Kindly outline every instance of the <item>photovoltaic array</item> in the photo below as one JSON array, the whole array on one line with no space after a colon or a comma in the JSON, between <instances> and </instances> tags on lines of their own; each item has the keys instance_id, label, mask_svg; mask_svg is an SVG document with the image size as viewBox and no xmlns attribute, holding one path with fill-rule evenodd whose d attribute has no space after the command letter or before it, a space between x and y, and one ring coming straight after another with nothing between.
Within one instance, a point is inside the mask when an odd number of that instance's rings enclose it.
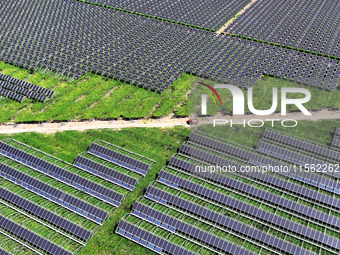
<instances>
[{"instance_id":1,"label":"photovoltaic array","mask_svg":"<svg viewBox=\"0 0 340 255\"><path fill-rule=\"evenodd\" d=\"M55 96L56 93L54 91L23 81L7 75L0 73L0 95L13 99L22 103L26 98L30 98L44 103L48 100Z\"/></svg>"},{"instance_id":2,"label":"photovoltaic array","mask_svg":"<svg viewBox=\"0 0 340 255\"><path fill-rule=\"evenodd\" d=\"M90 71L120 80L155 91L162 92L184 73L190 73L217 81L230 83L240 86L252 86L265 73L278 77L331 90L337 88L340 75L339 61L325 57L232 37L220 35L214 33L180 25L71 0L41 1L43 0L26 1L16 0L14 5L8 2L2 3L0 17L4 21L0 31L0 59L26 68L46 70L72 79L76 79Z\"/></svg>"},{"instance_id":3,"label":"photovoltaic array","mask_svg":"<svg viewBox=\"0 0 340 255\"><path fill-rule=\"evenodd\" d=\"M340 128L339 126L336 130L332 143L332 146L335 148L340 149Z\"/></svg>"},{"instance_id":4,"label":"photovoltaic array","mask_svg":"<svg viewBox=\"0 0 340 255\"><path fill-rule=\"evenodd\" d=\"M173 22L183 23L188 25L207 29L215 31L222 27L227 21L231 19L251 1L249 0L212 0L202 1L186 0L178 0L170 1L158 0L144 1L140 0L136 1L130 0L85 0L84 2L94 3L127 11L139 14L151 16L157 18L161 18Z\"/></svg>"},{"instance_id":5,"label":"photovoltaic array","mask_svg":"<svg viewBox=\"0 0 340 255\"><path fill-rule=\"evenodd\" d=\"M309 173L309 176L300 175L299 171L284 172L276 171L261 172L241 171L244 166L290 166L292 154L272 154L260 147L256 150L198 131L191 133L189 140L183 144L179 152L171 158L169 165L162 169L156 181L149 186L144 196L136 201L131 212L122 219L117 228L117 233L160 254L178 254L179 249L185 254L207 253L218 254L260 254L264 253L277 254L338 254L340 250L340 218L339 214L340 204L339 176L334 173ZM296 162L305 165L313 163L308 160L320 161L330 165L334 162L332 148L309 141L303 141L269 128L263 136L263 140L268 139L279 147L287 149L288 138L283 138L280 143L276 138L278 134L293 139L293 145L288 147L293 151L301 146L305 148L304 152L311 157L307 159L294 153ZM204 171L210 166L231 167L232 171L218 172ZM321 183L334 184L332 188ZM183 245L174 247L174 243Z\"/></svg>"},{"instance_id":6,"label":"photovoltaic array","mask_svg":"<svg viewBox=\"0 0 340 255\"><path fill-rule=\"evenodd\" d=\"M326 1L313 0L309 1L299 0L295 1L291 0L283 0L275 1L274 5L272 1L257 0L252 7L247 10L233 23L224 32L243 36L293 47L336 57L340 57L340 20L339 15L340 5L340 1L324 0Z\"/></svg>"},{"instance_id":7,"label":"photovoltaic array","mask_svg":"<svg viewBox=\"0 0 340 255\"><path fill-rule=\"evenodd\" d=\"M0 234L6 234L12 240L16 241L19 245L23 242L28 245L20 247L39 253L44 252L48 254L70 254L77 253L84 246L110 215L114 209L120 206L126 196L138 183L144 175L136 170L133 173L132 168L138 169L142 166L147 165L147 171L154 166L154 161L114 145L101 141L97 141L98 146L105 143L106 153L115 153L117 160L115 164L86 153L80 154L72 165L54 157L12 139L0 140L0 176L2 183L0 189L0 207L2 214L0 221ZM22 222L30 222L29 227L23 227ZM122 159L125 164L120 164Z\"/></svg>"}]
</instances>

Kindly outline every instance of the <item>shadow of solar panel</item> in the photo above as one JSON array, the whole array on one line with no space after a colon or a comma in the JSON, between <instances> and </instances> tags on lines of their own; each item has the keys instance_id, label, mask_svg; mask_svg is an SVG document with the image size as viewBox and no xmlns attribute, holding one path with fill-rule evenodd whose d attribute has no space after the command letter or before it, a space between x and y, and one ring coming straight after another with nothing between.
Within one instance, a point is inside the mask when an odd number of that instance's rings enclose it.
<instances>
[{"instance_id":1,"label":"shadow of solar panel","mask_svg":"<svg viewBox=\"0 0 340 255\"><path fill-rule=\"evenodd\" d=\"M0 227L18 238L23 240L33 246L37 247L45 252L49 254L64 255L71 255L73 254L67 251L63 248L36 234L30 231L16 223L15 223L8 219L0 215Z\"/></svg>"},{"instance_id":2,"label":"shadow of solar panel","mask_svg":"<svg viewBox=\"0 0 340 255\"><path fill-rule=\"evenodd\" d=\"M53 202L76 213L97 223L101 224L105 220L108 213L94 206L74 197L67 194L51 186L37 180L10 167L1 163L0 164L0 176L12 182Z\"/></svg>"},{"instance_id":3,"label":"shadow of solar panel","mask_svg":"<svg viewBox=\"0 0 340 255\"><path fill-rule=\"evenodd\" d=\"M20 208L29 213L43 220L52 224L84 241L86 241L91 237L91 232L63 218L35 204L7 190L0 188L0 198L6 201L15 206Z\"/></svg>"}]
</instances>

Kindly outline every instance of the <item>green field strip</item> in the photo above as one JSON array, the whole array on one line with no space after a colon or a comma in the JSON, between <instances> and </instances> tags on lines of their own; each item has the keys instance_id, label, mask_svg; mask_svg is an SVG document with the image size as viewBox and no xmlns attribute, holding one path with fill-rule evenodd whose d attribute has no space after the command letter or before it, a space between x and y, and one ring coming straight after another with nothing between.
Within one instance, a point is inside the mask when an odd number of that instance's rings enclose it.
<instances>
[{"instance_id":1,"label":"green field strip","mask_svg":"<svg viewBox=\"0 0 340 255\"><path fill-rule=\"evenodd\" d=\"M218 204L214 202L208 201L207 199L199 197L199 199L208 203L212 204L218 208L223 209L229 210L239 215L237 219L241 222L246 224L251 225L255 222L262 225L272 228L277 231L284 234L286 236L292 236L292 240L298 239L304 243L307 242L313 250L323 250L335 255L336 253L324 247L319 247L314 244L308 240L304 238L290 233L286 233L278 228L269 225L269 224L261 222L246 215L238 212L226 206ZM174 191L173 187L166 186L161 183L156 182L151 185L154 186L179 197L190 201L192 199L198 195L182 190L178 189ZM281 211L268 206L265 208L258 206L257 207L265 210L271 213L275 210L275 214L282 216ZM304 226L309 226L307 221L301 220L303 219L294 218L290 215L286 218L298 223L304 222ZM244 202L251 205L255 206L254 204L250 203L242 196L235 194L234 198ZM242 218L240 218L243 217L243 221Z\"/></svg>"},{"instance_id":2,"label":"green field strip","mask_svg":"<svg viewBox=\"0 0 340 255\"><path fill-rule=\"evenodd\" d=\"M340 60L340 57L338 57L321 53L303 49L295 47L283 45L282 44L270 42L254 38L244 36L230 33L226 33L225 32L221 33L223 34L234 37L260 43L264 44L278 47L296 51L304 53L311 54L319 56L337 60Z\"/></svg>"},{"instance_id":3,"label":"green field strip","mask_svg":"<svg viewBox=\"0 0 340 255\"><path fill-rule=\"evenodd\" d=\"M47 227L24 215L19 213L12 209L2 204L0 204L1 215L24 227L34 233L60 246L69 251L74 252L83 246L79 244L64 236L59 233L54 231Z\"/></svg>"}]
</instances>

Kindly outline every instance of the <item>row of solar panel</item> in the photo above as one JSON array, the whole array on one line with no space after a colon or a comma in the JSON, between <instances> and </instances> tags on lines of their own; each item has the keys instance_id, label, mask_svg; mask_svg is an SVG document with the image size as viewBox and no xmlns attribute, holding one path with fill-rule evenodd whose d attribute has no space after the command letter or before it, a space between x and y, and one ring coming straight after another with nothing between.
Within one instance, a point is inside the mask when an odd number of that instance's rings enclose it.
<instances>
[{"instance_id":1,"label":"row of solar panel","mask_svg":"<svg viewBox=\"0 0 340 255\"><path fill-rule=\"evenodd\" d=\"M131 177L127 175L114 170L113 169L96 162L85 157L80 155L78 155L75 161L75 165L81 169L82 169L88 172L101 177L115 184L119 185L132 191L135 188L137 181L136 179Z\"/></svg>"},{"instance_id":2,"label":"row of solar panel","mask_svg":"<svg viewBox=\"0 0 340 255\"><path fill-rule=\"evenodd\" d=\"M251 178L267 184L292 193L296 195L301 195L304 197L309 199L314 202L316 201L324 205L329 206L333 208L340 209L340 203L337 199L333 199L333 197L325 195L319 192L314 191L292 183L284 181L280 178L275 177L267 174L260 174L256 172L242 171L241 174ZM236 157L239 154L234 154L232 150L226 151L223 146L228 146L228 148L233 149L237 152L243 153L244 149L237 147L230 142L228 145L217 140L203 135L198 133L192 133L190 137L190 141L201 145L208 148ZM239 173L242 166L232 161L231 165L235 166ZM243 160L247 163L248 159L247 157ZM318 185L312 182L313 187ZM214 179L218 182L218 177ZM338 193L336 188L334 193ZM249 153L251 149L249 147L248 151Z\"/></svg>"},{"instance_id":3,"label":"row of solar panel","mask_svg":"<svg viewBox=\"0 0 340 255\"><path fill-rule=\"evenodd\" d=\"M0 73L0 88L4 96L19 101L21 104L26 98L30 98L45 103L49 99L55 96L55 92L51 90L32 84L15 78L4 74Z\"/></svg>"},{"instance_id":4,"label":"row of solar panel","mask_svg":"<svg viewBox=\"0 0 340 255\"><path fill-rule=\"evenodd\" d=\"M220 176L220 182L222 185L230 190L239 192L237 194L242 194L251 198L254 198L275 207L279 206L281 208L285 210L296 214L304 218L319 222L322 224L330 226L336 229L340 228L340 220L335 217L319 211L282 197L241 182L227 177L228 176ZM169 174L161 172L162 174L166 174L168 178L166 178L160 174L160 178L166 179L180 186L187 185L197 193L199 194L201 191L201 186L189 183L184 180L178 177ZM193 164L187 163L185 169L191 174L195 174L195 171L191 171L196 168ZM208 173L206 178L203 173L203 178L208 179L209 181L210 177ZM176 161L177 164L181 162ZM173 161L170 163L174 163L174 159ZM194 155L189 155L194 157ZM180 166L174 165L178 167Z\"/></svg>"},{"instance_id":5,"label":"row of solar panel","mask_svg":"<svg viewBox=\"0 0 340 255\"><path fill-rule=\"evenodd\" d=\"M86 241L90 238L91 232L55 214L15 194L5 189L0 188L0 198L5 201L43 220L51 224L56 226L64 231L73 235L81 240Z\"/></svg>"},{"instance_id":6,"label":"row of solar panel","mask_svg":"<svg viewBox=\"0 0 340 255\"><path fill-rule=\"evenodd\" d=\"M22 87L0 80L0 88L8 90L18 95L22 95L28 98L34 99L38 101L40 101L44 103L48 98L45 96L37 93L33 91L30 91Z\"/></svg>"},{"instance_id":7,"label":"row of solar panel","mask_svg":"<svg viewBox=\"0 0 340 255\"><path fill-rule=\"evenodd\" d=\"M72 254L61 247L38 235L30 231L18 224L13 222L10 220L0 215L0 228L22 240L26 242L27 242L33 246L37 247L45 252L49 254L62 255L72 255Z\"/></svg>"},{"instance_id":8,"label":"row of solar panel","mask_svg":"<svg viewBox=\"0 0 340 255\"><path fill-rule=\"evenodd\" d=\"M262 231L258 230L252 231L255 229L250 226L248 230L245 225L232 225L237 223L242 224L235 221L228 220L226 216L217 213L211 210L209 210L207 206L201 206L185 199L181 198L179 194L175 195L150 185L147 190L146 194L146 198L171 208L178 209L186 213L191 214L199 219L204 219L215 226L219 226L233 232L235 232L245 237L250 238L261 245L267 245L269 247L278 251L287 248L285 254L313 254L313 253L294 245L287 245L277 238L270 237L270 235L263 235ZM226 209L242 214L242 216L248 217L265 225L279 229L286 234L291 233L299 239L302 238L309 241L322 240L324 245L328 247L333 246L337 251L339 248L338 240L322 233L305 227L304 225L298 224L277 215L272 214L265 211L249 205L233 203L227 205L221 205ZM229 223L234 223L225 227L222 222ZM311 230L313 235L303 232ZM195 197L200 198L201 194L195 194ZM234 229L234 227L242 227L239 229ZM312 237L314 239L309 239L308 237ZM207 200L210 204L211 200ZM299 251L301 253L293 253Z\"/></svg>"},{"instance_id":9,"label":"row of solar panel","mask_svg":"<svg viewBox=\"0 0 340 255\"><path fill-rule=\"evenodd\" d=\"M121 220L118 225L117 233L133 241L148 248L157 253L161 254L165 253L172 254L190 255L194 255L194 253L189 251L182 247L176 245L166 240L151 233L124 220Z\"/></svg>"},{"instance_id":10,"label":"row of solar panel","mask_svg":"<svg viewBox=\"0 0 340 255\"><path fill-rule=\"evenodd\" d=\"M335 132L335 135L332 142L332 146L338 149L340 149L340 127L338 127Z\"/></svg>"},{"instance_id":11,"label":"row of solar panel","mask_svg":"<svg viewBox=\"0 0 340 255\"><path fill-rule=\"evenodd\" d=\"M33 91L40 94L44 95L51 98L55 96L56 93L53 91L49 89L39 86L33 84L10 76L2 73L0 73L0 80L8 81L9 82L16 85L24 88L28 90Z\"/></svg>"},{"instance_id":12,"label":"row of solar panel","mask_svg":"<svg viewBox=\"0 0 340 255\"><path fill-rule=\"evenodd\" d=\"M210 139L203 137L198 137L193 134L191 141L201 144L207 144L207 148L208 147L231 156L238 158L245 161L250 164L255 165L262 165L275 167L275 166L279 168L277 173L287 177L296 179L300 182L307 183L334 193L340 194L340 184L333 180L325 178L316 174L310 172L304 171L300 171L300 169L293 168L285 164L269 158L260 155L241 148L235 146L231 144L225 144L218 141L210 141ZM281 170L281 166L286 167L285 171Z\"/></svg>"},{"instance_id":13,"label":"row of solar panel","mask_svg":"<svg viewBox=\"0 0 340 255\"><path fill-rule=\"evenodd\" d=\"M60 190L33 178L4 164L0 163L1 177L5 178L10 181L45 198L63 207L95 222L100 224L105 220L108 213L88 203L82 201Z\"/></svg>"},{"instance_id":14,"label":"row of solar panel","mask_svg":"<svg viewBox=\"0 0 340 255\"><path fill-rule=\"evenodd\" d=\"M168 215L160 212L154 209L148 207L140 203L136 202L132 209L133 214L154 224L166 229L171 232L181 233L194 239L198 240L211 247L226 254L242 254L247 255L254 254L250 252L221 238L217 237L190 224L184 222Z\"/></svg>"},{"instance_id":15,"label":"row of solar panel","mask_svg":"<svg viewBox=\"0 0 340 255\"><path fill-rule=\"evenodd\" d=\"M28 166L33 169L58 180L70 186L82 191L103 201L118 207L121 203L124 197L123 195L115 191L109 189L103 186L88 180L85 178L64 169L21 150L18 149L3 142L0 142L0 150L3 155L18 162Z\"/></svg>"},{"instance_id":16,"label":"row of solar panel","mask_svg":"<svg viewBox=\"0 0 340 255\"><path fill-rule=\"evenodd\" d=\"M151 186L147 189L147 198L162 204L166 203L166 205L171 206L190 215L195 218L202 219L211 224L222 228L226 231L231 231L245 238L248 238L262 245L267 245L271 248L281 253L298 254L313 254L297 246L259 230L253 227L232 219L225 215L216 212L206 207L194 203ZM151 215L144 212L134 206L133 210L135 214L140 214L142 218L148 219ZM156 221L155 219L153 224L162 225L163 219ZM160 197L168 199L160 201ZM206 240L205 236L199 240ZM159 197L154 194L161 195ZM174 229L178 225L174 225ZM228 252L228 250L224 250L224 252ZM136 204L140 205L136 202Z\"/></svg>"},{"instance_id":17,"label":"row of solar panel","mask_svg":"<svg viewBox=\"0 0 340 255\"><path fill-rule=\"evenodd\" d=\"M143 175L144 176L148 173L150 166L150 165L130 157L119 152L108 148L103 146L96 143L92 143L88 150L88 153L104 159L105 160L112 162L128 169L136 172Z\"/></svg>"},{"instance_id":18,"label":"row of solar panel","mask_svg":"<svg viewBox=\"0 0 340 255\"><path fill-rule=\"evenodd\" d=\"M340 152L332 150L331 148L327 148L323 146L313 143L305 141L300 140L291 136L286 135L282 133L271 131L273 130L266 129L264 133L263 137L269 140L283 144L290 147L295 148L301 151L304 151L323 158L337 162L339 162L338 161L340 157Z\"/></svg>"},{"instance_id":19,"label":"row of solar panel","mask_svg":"<svg viewBox=\"0 0 340 255\"><path fill-rule=\"evenodd\" d=\"M331 176L329 177L340 178L340 170L338 171L332 167L331 168L332 164L326 162L306 155L298 152L283 148L274 144L270 141L263 139L261 139L258 144L258 151L268 154L276 158L283 159L291 163L300 165L304 167L314 165L314 166L321 165L323 170L322 173Z\"/></svg>"},{"instance_id":20,"label":"row of solar panel","mask_svg":"<svg viewBox=\"0 0 340 255\"><path fill-rule=\"evenodd\" d=\"M335 2L331 0L320 1L316 0L310 0L308 7L303 0L293 1L280 0L274 5L266 1L259 1L237 18L225 31L229 33L261 40L321 53L333 56L340 57L340 47L337 28L340 26L340 23L337 15L340 7L339 2Z\"/></svg>"},{"instance_id":21,"label":"row of solar panel","mask_svg":"<svg viewBox=\"0 0 340 255\"><path fill-rule=\"evenodd\" d=\"M6 4L1 6L0 18L4 20L3 33L1 44L4 50L0 54L0 58L9 62L32 69L43 69L76 79L87 72L91 71L155 91L162 92L168 87L179 77L186 72L224 82L229 82L239 86L253 86L264 73L271 74L282 78L329 89L335 89L340 76L339 61L314 55L226 36L218 36L213 33L144 17L98 7L70 0L44 1L40 0L28 1L15 0L18 7L14 10L12 5ZM53 32L49 28L55 26L57 20L62 28ZM19 10L30 10L26 12L20 12L19 17L3 13L15 13ZM39 20L40 24L39 29L29 24L35 20ZM52 16L54 20L41 19L41 16ZM293 64L289 61L291 56L298 58ZM245 57L242 49L246 49L249 56ZM72 20L66 13L74 13ZM102 19L92 18L101 16L106 18ZM129 57L133 49L133 58ZM42 30L47 32L42 36ZM160 73L159 67L164 68ZM99 33L101 40L97 40ZM114 37L115 43L111 44ZM28 27L24 26L27 21Z\"/></svg>"},{"instance_id":22,"label":"row of solar panel","mask_svg":"<svg viewBox=\"0 0 340 255\"><path fill-rule=\"evenodd\" d=\"M220 204L224 207L232 208L240 213L244 213L248 215L256 218L256 216L262 219L264 218L271 223L287 231L288 229L296 235L305 237L308 240L312 240L317 243L320 243L326 246L335 250L340 250L340 242L336 239L332 237L317 231L315 231L293 221L285 219L284 218L267 212L254 206L249 205L246 203L240 201L229 196L224 195L221 193L184 179L183 178L171 176L168 173L166 178L164 173L162 178L170 183L163 182L167 185L188 191L196 196L201 196L210 201ZM338 219L335 218L333 224L335 224L335 228L339 231L340 225ZM317 213L313 216L328 215L323 213L317 214ZM265 202L268 197L264 196L261 201ZM278 206L283 207L287 204L283 204L281 205L275 205ZM329 224L328 222L325 224Z\"/></svg>"}]
</instances>

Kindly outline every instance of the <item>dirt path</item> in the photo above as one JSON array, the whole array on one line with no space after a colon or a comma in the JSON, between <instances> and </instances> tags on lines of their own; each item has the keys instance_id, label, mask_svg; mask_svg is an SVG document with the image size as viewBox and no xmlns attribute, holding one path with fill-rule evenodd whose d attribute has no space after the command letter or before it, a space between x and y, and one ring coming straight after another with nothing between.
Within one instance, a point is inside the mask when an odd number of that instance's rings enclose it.
<instances>
[{"instance_id":1,"label":"dirt path","mask_svg":"<svg viewBox=\"0 0 340 255\"><path fill-rule=\"evenodd\" d=\"M259 0L253 0L240 11L234 16L237 17L237 16L242 14L248 9L257 1ZM222 27L215 33L220 34L221 34L228 26L234 22L236 18L233 18L230 20Z\"/></svg>"},{"instance_id":2,"label":"dirt path","mask_svg":"<svg viewBox=\"0 0 340 255\"><path fill-rule=\"evenodd\" d=\"M52 133L72 130L83 131L91 129L110 129L137 128L137 127L150 128L156 127L159 128L170 128L176 126L190 127L186 124L187 118L173 118L173 116L169 116L161 119L144 120L144 119L132 121L121 120L113 121L100 121L78 122L52 123L38 124L12 124L0 126L0 134L9 134L29 132ZM244 118L246 120L255 119L274 119L281 120L285 119L304 120L311 120L313 121L329 119L340 119L340 111L330 111L324 110L316 113L314 112L312 116L306 116L302 114L290 113L286 116L282 116L275 114L268 116L257 116L251 115L231 117L227 118L233 120L234 124L242 123ZM211 123L211 118L208 118L206 123ZM201 119L200 118L202 124L206 120ZM224 120L227 117L223 117Z\"/></svg>"}]
</instances>

